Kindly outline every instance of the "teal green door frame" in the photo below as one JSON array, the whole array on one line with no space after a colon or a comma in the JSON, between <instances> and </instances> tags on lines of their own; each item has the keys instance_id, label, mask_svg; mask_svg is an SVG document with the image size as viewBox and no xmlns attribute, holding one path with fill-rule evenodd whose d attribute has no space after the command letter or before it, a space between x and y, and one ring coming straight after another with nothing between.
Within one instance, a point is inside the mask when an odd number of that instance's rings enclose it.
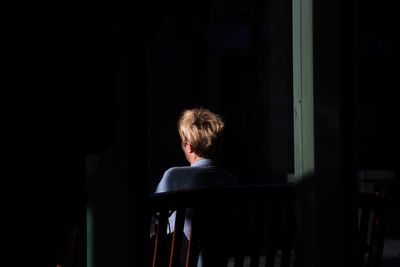
<instances>
[{"instance_id":1,"label":"teal green door frame","mask_svg":"<svg viewBox=\"0 0 400 267\"><path fill-rule=\"evenodd\" d=\"M314 115L313 82L313 36L312 32L313 27L312 12L312 0L293 0L292 9L293 55L293 101L294 141L294 177L295 181L299 181L304 175L312 175L314 172Z\"/></svg>"}]
</instances>

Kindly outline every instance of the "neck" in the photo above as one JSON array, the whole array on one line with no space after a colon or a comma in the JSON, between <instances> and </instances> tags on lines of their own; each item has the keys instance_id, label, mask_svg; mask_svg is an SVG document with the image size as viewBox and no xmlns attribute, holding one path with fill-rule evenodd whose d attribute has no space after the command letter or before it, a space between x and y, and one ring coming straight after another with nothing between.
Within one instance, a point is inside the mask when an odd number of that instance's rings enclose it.
<instances>
[{"instance_id":1,"label":"neck","mask_svg":"<svg viewBox=\"0 0 400 267\"><path fill-rule=\"evenodd\" d=\"M196 155L194 158L193 156L193 158L190 162L191 166L192 165L199 160L205 159L202 157L200 157Z\"/></svg>"}]
</instances>

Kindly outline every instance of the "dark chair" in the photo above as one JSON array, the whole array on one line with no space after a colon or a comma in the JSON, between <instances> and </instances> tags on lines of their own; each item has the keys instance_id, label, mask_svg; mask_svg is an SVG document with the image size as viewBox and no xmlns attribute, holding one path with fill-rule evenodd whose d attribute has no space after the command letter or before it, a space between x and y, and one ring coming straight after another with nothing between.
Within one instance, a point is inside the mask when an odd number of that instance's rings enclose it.
<instances>
[{"instance_id":1,"label":"dark chair","mask_svg":"<svg viewBox=\"0 0 400 267\"><path fill-rule=\"evenodd\" d=\"M152 240L151 267L163 266L196 266L200 257L204 266L221 267L230 265L235 267L244 266L248 260L251 267L259 266L261 261L264 266L293 266L295 258L294 248L295 214L294 202L295 196L294 187L287 185L238 186L226 188L210 188L150 195L150 216L158 218L152 221L155 232ZM171 211L176 211L175 228L172 234L168 234L168 218ZM191 231L186 242L183 230L185 220L191 220Z\"/></svg>"},{"instance_id":2,"label":"dark chair","mask_svg":"<svg viewBox=\"0 0 400 267\"><path fill-rule=\"evenodd\" d=\"M371 193L359 192L358 198L359 208L359 223L358 228L360 255L360 267L376 267L381 266L384 244L386 220L387 216L387 208L388 204L385 196Z\"/></svg>"}]
</instances>

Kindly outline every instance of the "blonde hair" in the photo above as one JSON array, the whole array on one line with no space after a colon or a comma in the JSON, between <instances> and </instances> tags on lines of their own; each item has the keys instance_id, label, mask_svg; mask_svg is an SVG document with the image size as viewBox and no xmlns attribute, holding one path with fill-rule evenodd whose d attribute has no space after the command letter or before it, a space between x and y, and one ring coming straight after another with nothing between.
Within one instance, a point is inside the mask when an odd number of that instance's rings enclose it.
<instances>
[{"instance_id":1,"label":"blonde hair","mask_svg":"<svg viewBox=\"0 0 400 267\"><path fill-rule=\"evenodd\" d=\"M194 108L196 109L185 110L182 112L178 121L178 131L182 141L184 143L190 144L197 155L203 157L207 157L211 156L215 153L216 147L216 143L218 139L222 133L224 128L224 123L221 117L207 109L201 108Z\"/></svg>"}]
</instances>

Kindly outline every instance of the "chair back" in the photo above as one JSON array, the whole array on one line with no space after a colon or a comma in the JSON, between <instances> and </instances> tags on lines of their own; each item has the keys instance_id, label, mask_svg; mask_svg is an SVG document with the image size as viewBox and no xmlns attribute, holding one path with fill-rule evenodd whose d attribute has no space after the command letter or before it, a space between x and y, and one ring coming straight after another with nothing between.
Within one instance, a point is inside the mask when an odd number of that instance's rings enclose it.
<instances>
[{"instance_id":1,"label":"chair back","mask_svg":"<svg viewBox=\"0 0 400 267\"><path fill-rule=\"evenodd\" d=\"M244 266L293 266L295 258L294 249L295 215L294 201L295 197L294 187L290 185L258 185L254 186L236 186L220 188L207 188L185 191L154 194L150 196L150 215L158 219L151 222L155 233L153 240L151 264L152 267L163 266L196 266L200 260L203 267ZM174 210L174 228L168 233L169 216ZM186 238L184 231L184 226L188 219L190 223L190 232Z\"/></svg>"}]
</instances>

